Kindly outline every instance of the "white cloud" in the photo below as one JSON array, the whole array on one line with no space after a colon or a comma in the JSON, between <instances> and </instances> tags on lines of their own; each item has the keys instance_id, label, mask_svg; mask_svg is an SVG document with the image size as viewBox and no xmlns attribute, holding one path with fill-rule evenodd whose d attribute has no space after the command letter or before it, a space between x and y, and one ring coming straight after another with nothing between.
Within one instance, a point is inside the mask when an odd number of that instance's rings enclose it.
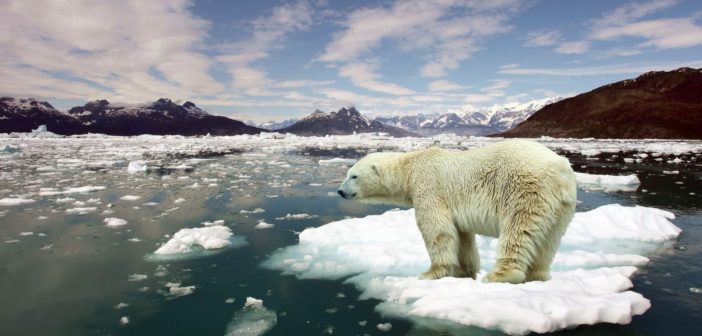
<instances>
[{"instance_id":1,"label":"white cloud","mask_svg":"<svg viewBox=\"0 0 702 336\"><path fill-rule=\"evenodd\" d=\"M355 62L344 65L340 69L339 74L343 77L348 78L355 86L377 92L395 95L408 95L414 93L414 91L400 86L396 84L378 81L377 65L364 62Z\"/></svg>"},{"instance_id":2,"label":"white cloud","mask_svg":"<svg viewBox=\"0 0 702 336\"><path fill-rule=\"evenodd\" d=\"M593 26L598 27L605 27L621 25L631 22L664 9L674 6L680 1L676 0L651 0L653 1L641 2L632 2L626 5L617 8L604 14L599 18L593 20Z\"/></svg>"},{"instance_id":3,"label":"white cloud","mask_svg":"<svg viewBox=\"0 0 702 336\"><path fill-rule=\"evenodd\" d=\"M224 87L206 72L212 65L211 60L197 51L197 47L205 40L208 23L193 16L189 11L190 1L141 1L97 2L85 0L64 2L52 1L17 1L5 2L0 13L0 31L12 33L0 34L0 44L4 45L0 57L3 67L10 67L5 72L15 77L3 77L3 82L16 83L26 89L22 94L29 95L44 91L47 84L63 83L75 87L89 87L82 96L77 91L70 95L75 98L89 98L95 95L127 101L144 98L151 99L166 95L183 94L180 98L187 98L193 95L215 94ZM28 78L37 74L23 75L28 66L44 74L45 82L27 82ZM62 85L52 86L58 95L67 88ZM136 81L159 82L156 86L146 86ZM95 83L99 89L85 83ZM155 77L156 71L161 78Z\"/></svg>"},{"instance_id":4,"label":"white cloud","mask_svg":"<svg viewBox=\"0 0 702 336\"><path fill-rule=\"evenodd\" d=\"M560 44L554 51L561 54L582 54L588 51L590 44L588 41L571 41L569 42L565 42Z\"/></svg>"},{"instance_id":5,"label":"white cloud","mask_svg":"<svg viewBox=\"0 0 702 336\"><path fill-rule=\"evenodd\" d=\"M525 42L524 41L524 46L529 47L534 47L549 46L557 44L561 39L561 33L556 30L549 30L545 31L536 31L527 33L527 38Z\"/></svg>"},{"instance_id":6,"label":"white cloud","mask_svg":"<svg viewBox=\"0 0 702 336\"><path fill-rule=\"evenodd\" d=\"M613 40L622 37L630 36L643 38L645 41L638 46L643 47L652 47L658 49L670 49L691 47L702 45L702 26L697 25L692 18L678 18L674 19L663 19L643 21L597 29L592 33L591 38L598 40Z\"/></svg>"},{"instance_id":7,"label":"white cloud","mask_svg":"<svg viewBox=\"0 0 702 336\"><path fill-rule=\"evenodd\" d=\"M444 80L434 80L436 81L432 81L429 85L429 91L434 92L451 91L455 91L465 89L467 87L450 81Z\"/></svg>"},{"instance_id":8,"label":"white cloud","mask_svg":"<svg viewBox=\"0 0 702 336\"><path fill-rule=\"evenodd\" d=\"M325 62L351 62L369 54L380 45L383 40L397 40L403 50L425 51L427 62L419 69L423 77L442 77L450 70L457 69L461 62L468 58L476 51L480 49L478 45L481 39L488 36L509 31L511 27L507 23L508 16L522 6L520 1L514 0L492 1L480 1L413 0L395 2L389 7L367 7L352 12L344 23L344 30L333 35L333 40L326 46L325 51L318 59Z\"/></svg>"},{"instance_id":9,"label":"white cloud","mask_svg":"<svg viewBox=\"0 0 702 336\"><path fill-rule=\"evenodd\" d=\"M677 62L659 63L640 63L618 64L602 66L586 67L560 68L521 68L521 67L502 69L498 73L516 75L537 75L560 76L591 76L621 74L638 74L650 71L668 71L683 67L690 67L697 68L702 67L702 60Z\"/></svg>"}]
</instances>

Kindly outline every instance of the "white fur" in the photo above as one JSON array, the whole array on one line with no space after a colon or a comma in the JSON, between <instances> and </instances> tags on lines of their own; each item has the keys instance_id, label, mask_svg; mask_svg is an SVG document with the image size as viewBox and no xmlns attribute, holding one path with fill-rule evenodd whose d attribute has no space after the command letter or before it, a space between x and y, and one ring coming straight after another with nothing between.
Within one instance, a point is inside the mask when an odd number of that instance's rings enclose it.
<instances>
[{"instance_id":1,"label":"white fur","mask_svg":"<svg viewBox=\"0 0 702 336\"><path fill-rule=\"evenodd\" d=\"M345 197L367 202L381 202L415 207L417 223L425 242L431 261L430 268L421 278L435 279L447 276L468 276L474 278L479 268L478 252L474 245L475 234L499 237L496 267L486 276L485 281L520 283L525 281L550 279L549 267L562 236L574 213L576 201L576 180L568 160L557 155L541 144L524 140L510 140L467 151L452 151L435 148L406 153L373 153L360 160L349 170L340 190Z\"/></svg>"}]
</instances>

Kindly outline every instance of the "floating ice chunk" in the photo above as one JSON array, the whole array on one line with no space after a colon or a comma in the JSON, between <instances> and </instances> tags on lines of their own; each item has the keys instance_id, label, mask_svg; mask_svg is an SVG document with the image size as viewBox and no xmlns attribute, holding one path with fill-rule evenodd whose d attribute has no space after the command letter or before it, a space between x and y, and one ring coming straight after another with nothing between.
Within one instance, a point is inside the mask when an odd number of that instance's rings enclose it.
<instances>
[{"instance_id":1,"label":"floating ice chunk","mask_svg":"<svg viewBox=\"0 0 702 336\"><path fill-rule=\"evenodd\" d=\"M330 164L353 164L357 161L356 159L338 158L333 158L331 159L323 159L318 161L319 165Z\"/></svg>"},{"instance_id":2,"label":"floating ice chunk","mask_svg":"<svg viewBox=\"0 0 702 336\"><path fill-rule=\"evenodd\" d=\"M21 198L3 198L1 199L0 200L0 206L12 206L28 204L34 203L35 201L31 199Z\"/></svg>"},{"instance_id":3,"label":"floating ice chunk","mask_svg":"<svg viewBox=\"0 0 702 336\"><path fill-rule=\"evenodd\" d=\"M111 218L106 218L102 221L106 224L106 226L114 228L126 225L128 223L126 220L118 218L110 217Z\"/></svg>"},{"instance_id":4,"label":"floating ice chunk","mask_svg":"<svg viewBox=\"0 0 702 336\"><path fill-rule=\"evenodd\" d=\"M131 201L135 201L141 199L141 196L133 195L126 195L119 198L122 200Z\"/></svg>"},{"instance_id":5,"label":"floating ice chunk","mask_svg":"<svg viewBox=\"0 0 702 336\"><path fill-rule=\"evenodd\" d=\"M263 306L263 301L251 297L247 297L244 307L239 311L235 313L233 318L227 326L225 336L254 336L263 335L272 328L277 322L277 316L276 312L268 309Z\"/></svg>"},{"instance_id":6,"label":"floating ice chunk","mask_svg":"<svg viewBox=\"0 0 702 336\"><path fill-rule=\"evenodd\" d=\"M124 308L128 307L129 305L129 304L121 302L117 304L114 308L118 310Z\"/></svg>"},{"instance_id":7,"label":"floating ice chunk","mask_svg":"<svg viewBox=\"0 0 702 336\"><path fill-rule=\"evenodd\" d=\"M265 209L261 208L257 208L253 210L241 210L240 213L243 214L252 214L261 213L265 212Z\"/></svg>"},{"instance_id":8,"label":"floating ice chunk","mask_svg":"<svg viewBox=\"0 0 702 336\"><path fill-rule=\"evenodd\" d=\"M584 149L586 150L582 150L581 153L582 155L590 157L599 155L601 152L601 151L594 149Z\"/></svg>"},{"instance_id":9,"label":"floating ice chunk","mask_svg":"<svg viewBox=\"0 0 702 336\"><path fill-rule=\"evenodd\" d=\"M385 332L390 331L392 327L392 324L389 322L386 323L378 324L376 326L378 330Z\"/></svg>"},{"instance_id":10,"label":"floating ice chunk","mask_svg":"<svg viewBox=\"0 0 702 336\"><path fill-rule=\"evenodd\" d=\"M68 214L79 215L84 215L93 212L97 211L97 207L77 207L75 208L66 209L66 211L64 211Z\"/></svg>"},{"instance_id":11,"label":"floating ice chunk","mask_svg":"<svg viewBox=\"0 0 702 336\"><path fill-rule=\"evenodd\" d=\"M121 325L125 325L129 323L130 322L129 317L125 316L122 316L119 321Z\"/></svg>"},{"instance_id":12,"label":"floating ice chunk","mask_svg":"<svg viewBox=\"0 0 702 336\"><path fill-rule=\"evenodd\" d=\"M429 261L421 235L416 227L413 210L393 210L380 215L340 220L317 228L307 229L299 235L299 244L274 253L263 265L301 278L330 279L347 278L346 282L357 286L361 292L361 299L373 298L383 301L376 309L389 316L406 317L426 317L490 329L497 329L511 334L542 333L601 322L623 324L629 323L634 315L643 314L650 306L650 302L639 294L628 290L632 287L631 276L636 270L635 265L643 265L649 260L641 254L654 251L665 240L675 238L681 231L668 220L675 218L671 213L653 208L607 205L585 213L577 213L563 238L552 268L552 279L544 282L538 281L519 284L482 283L481 278L493 267L497 240L477 235L476 243L483 267L477 280L466 278L446 278L438 280L419 280L416 276L428 268Z\"/></svg>"},{"instance_id":13,"label":"floating ice chunk","mask_svg":"<svg viewBox=\"0 0 702 336\"><path fill-rule=\"evenodd\" d=\"M312 219L320 217L317 215L310 215L306 213L294 214L287 213L286 216L282 217L278 217L275 219L280 220L297 220Z\"/></svg>"},{"instance_id":14,"label":"floating ice chunk","mask_svg":"<svg viewBox=\"0 0 702 336\"><path fill-rule=\"evenodd\" d=\"M626 191L636 191L641 182L635 174L623 176L603 175L580 173L576 172L576 179L579 187L588 190L602 190L607 192Z\"/></svg>"},{"instance_id":15,"label":"floating ice chunk","mask_svg":"<svg viewBox=\"0 0 702 336\"><path fill-rule=\"evenodd\" d=\"M81 194L98 191L107 189L103 186L84 186L82 187L67 188L63 191L49 190L40 191L38 195L45 196L63 195L70 194L76 194L80 193Z\"/></svg>"},{"instance_id":16,"label":"floating ice chunk","mask_svg":"<svg viewBox=\"0 0 702 336\"><path fill-rule=\"evenodd\" d=\"M129 281L133 282L142 281L148 279L148 276L145 274L135 274L137 273L129 275L128 280Z\"/></svg>"},{"instance_id":17,"label":"floating ice chunk","mask_svg":"<svg viewBox=\"0 0 702 336\"><path fill-rule=\"evenodd\" d=\"M209 221L201 222L201 224L205 226L209 226L224 225L225 223L225 221L223 220L216 220L211 222Z\"/></svg>"},{"instance_id":18,"label":"floating ice chunk","mask_svg":"<svg viewBox=\"0 0 702 336\"><path fill-rule=\"evenodd\" d=\"M20 232L20 234L18 235L23 236L30 236L34 235L34 232L28 231L24 231L26 232Z\"/></svg>"},{"instance_id":19,"label":"floating ice chunk","mask_svg":"<svg viewBox=\"0 0 702 336\"><path fill-rule=\"evenodd\" d=\"M149 172L150 168L146 163L145 161L131 161L128 166L127 171L131 173L145 172Z\"/></svg>"},{"instance_id":20,"label":"floating ice chunk","mask_svg":"<svg viewBox=\"0 0 702 336\"><path fill-rule=\"evenodd\" d=\"M164 286L168 288L168 292L166 292L166 296L170 298L175 298L187 295L193 294L197 286L181 286L181 283L177 283L167 282Z\"/></svg>"},{"instance_id":21,"label":"floating ice chunk","mask_svg":"<svg viewBox=\"0 0 702 336\"><path fill-rule=\"evenodd\" d=\"M267 229L272 228L276 225L268 223L261 221L256 225L255 224L254 228L259 229Z\"/></svg>"},{"instance_id":22,"label":"floating ice chunk","mask_svg":"<svg viewBox=\"0 0 702 336\"><path fill-rule=\"evenodd\" d=\"M177 204L182 203L186 201L186 199L182 198L176 198L178 199L174 200L174 203Z\"/></svg>"},{"instance_id":23,"label":"floating ice chunk","mask_svg":"<svg viewBox=\"0 0 702 336\"><path fill-rule=\"evenodd\" d=\"M217 225L213 226L194 228L188 228L182 229L173 235L170 240L157 249L154 253L154 257L160 259L171 256L177 258L197 256L204 250L218 250L227 247L239 247L245 245L246 242L243 237L233 237L231 229L225 226Z\"/></svg>"}]
</instances>

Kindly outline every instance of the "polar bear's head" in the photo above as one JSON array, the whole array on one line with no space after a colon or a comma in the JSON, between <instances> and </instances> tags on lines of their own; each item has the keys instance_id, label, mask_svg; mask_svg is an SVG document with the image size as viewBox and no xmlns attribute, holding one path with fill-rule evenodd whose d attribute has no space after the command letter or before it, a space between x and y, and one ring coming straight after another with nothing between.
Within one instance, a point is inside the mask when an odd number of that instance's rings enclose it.
<instances>
[{"instance_id":1,"label":"polar bear's head","mask_svg":"<svg viewBox=\"0 0 702 336\"><path fill-rule=\"evenodd\" d=\"M341 196L347 199L356 199L362 202L370 203L389 202L388 197L394 193L390 185L394 174L391 167L394 160L399 154L397 153L372 153L361 159L348 170L346 178L342 183L338 191Z\"/></svg>"}]
</instances>

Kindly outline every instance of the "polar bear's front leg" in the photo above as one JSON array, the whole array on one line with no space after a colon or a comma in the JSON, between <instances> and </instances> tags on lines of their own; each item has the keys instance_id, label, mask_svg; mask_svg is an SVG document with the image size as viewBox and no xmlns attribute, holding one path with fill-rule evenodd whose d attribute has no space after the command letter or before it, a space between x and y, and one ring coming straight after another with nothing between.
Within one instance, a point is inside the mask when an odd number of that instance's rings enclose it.
<instances>
[{"instance_id":1,"label":"polar bear's front leg","mask_svg":"<svg viewBox=\"0 0 702 336\"><path fill-rule=\"evenodd\" d=\"M417 224L425 243L431 262L431 267L419 276L420 279L437 279L449 276L454 277L466 277L466 272L461 267L458 258L460 240L456 229L451 219L447 209L441 209L437 207L429 209L416 207L416 216Z\"/></svg>"}]
</instances>

